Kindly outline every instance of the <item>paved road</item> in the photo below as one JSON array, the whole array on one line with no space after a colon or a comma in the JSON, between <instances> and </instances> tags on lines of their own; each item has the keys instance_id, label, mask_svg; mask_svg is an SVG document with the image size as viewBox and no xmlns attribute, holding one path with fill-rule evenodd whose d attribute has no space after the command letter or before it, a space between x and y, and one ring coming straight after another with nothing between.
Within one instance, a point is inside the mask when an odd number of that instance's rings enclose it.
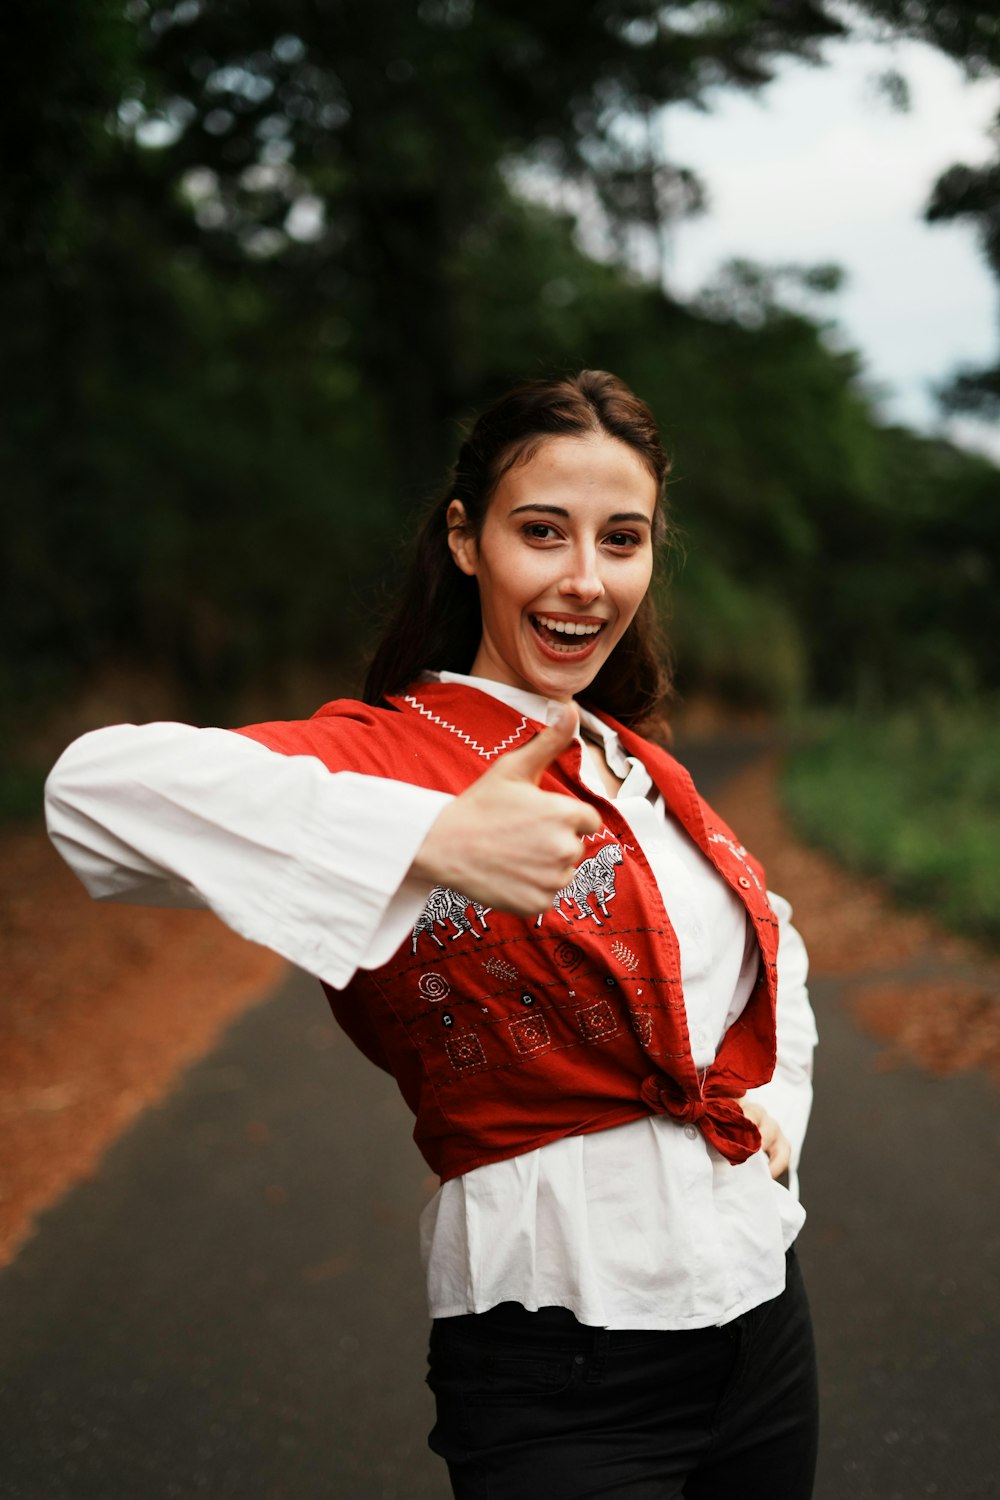
<instances>
[{"instance_id":1,"label":"paved road","mask_svg":"<svg viewBox=\"0 0 1000 1500\"><path fill-rule=\"evenodd\" d=\"M409 1119L390 1082L368 1066L334 1029L315 983L295 974L278 994L230 1028L214 1053L187 1072L166 1104L150 1112L109 1152L100 1172L45 1217L39 1233L0 1278L0 1498L18 1500L449 1500L443 1469L424 1444L432 1407L422 1380L426 1331L414 1223L427 1192L426 1171L409 1137ZM835 983L813 987L822 1034L817 1103L802 1176L810 1219L799 1243L817 1323L824 1391L823 1447L816 1500L961 1500L1000 1495L1000 1226L997 1209L1000 1092L974 1075L946 1080L875 1069L876 1047L847 1021ZM735 767L724 757L703 767L703 784Z\"/></svg>"}]
</instances>

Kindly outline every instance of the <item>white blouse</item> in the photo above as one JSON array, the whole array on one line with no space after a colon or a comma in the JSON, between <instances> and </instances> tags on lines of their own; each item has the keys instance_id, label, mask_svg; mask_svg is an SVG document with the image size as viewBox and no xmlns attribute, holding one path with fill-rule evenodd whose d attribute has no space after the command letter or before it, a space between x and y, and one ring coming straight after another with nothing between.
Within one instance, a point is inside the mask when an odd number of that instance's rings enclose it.
<instances>
[{"instance_id":1,"label":"white blouse","mask_svg":"<svg viewBox=\"0 0 1000 1500\"><path fill-rule=\"evenodd\" d=\"M509 1160L476 1169L441 1186L420 1219L431 1316L483 1310L501 1301L569 1307L585 1324L621 1329L678 1329L718 1324L779 1293L784 1285L784 1252L804 1222L794 1178L811 1104L811 1057L816 1035L805 987L807 959L785 900L771 896L780 929L778 960L778 1065L773 1080L752 1094L776 1118L793 1145L792 1191L772 1181L763 1151L736 1168L709 1146L696 1128L659 1115L595 1133L564 1139ZM430 889L406 872L448 795L355 773L330 773L313 756L284 756L231 731L156 724L115 726L85 735L66 750L48 778L45 801L52 840L95 898L210 907L233 928L341 988L358 967L377 968L393 955L420 913ZM695 1064L705 1068L751 993L758 962L743 907L666 808L643 765L624 755L616 735L583 711L583 725L603 739L607 761L623 782L615 800L655 874L680 950L683 989ZM562 706L502 684L445 673L441 676L491 693L539 722L553 721ZM608 796L585 740L583 780L601 795Z\"/></svg>"}]
</instances>

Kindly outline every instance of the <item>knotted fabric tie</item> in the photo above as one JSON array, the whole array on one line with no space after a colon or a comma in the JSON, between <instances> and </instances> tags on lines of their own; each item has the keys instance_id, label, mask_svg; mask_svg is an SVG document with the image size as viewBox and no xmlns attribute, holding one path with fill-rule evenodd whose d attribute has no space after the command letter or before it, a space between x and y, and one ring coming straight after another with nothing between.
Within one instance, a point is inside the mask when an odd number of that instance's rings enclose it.
<instances>
[{"instance_id":1,"label":"knotted fabric tie","mask_svg":"<svg viewBox=\"0 0 1000 1500\"><path fill-rule=\"evenodd\" d=\"M734 1165L741 1164L761 1148L761 1137L756 1125L746 1117L734 1098L721 1092L711 1079L705 1081L701 1094L690 1094L674 1079L664 1074L653 1074L645 1079L639 1090L644 1102L656 1113L665 1113L682 1124L697 1124L706 1140Z\"/></svg>"}]
</instances>

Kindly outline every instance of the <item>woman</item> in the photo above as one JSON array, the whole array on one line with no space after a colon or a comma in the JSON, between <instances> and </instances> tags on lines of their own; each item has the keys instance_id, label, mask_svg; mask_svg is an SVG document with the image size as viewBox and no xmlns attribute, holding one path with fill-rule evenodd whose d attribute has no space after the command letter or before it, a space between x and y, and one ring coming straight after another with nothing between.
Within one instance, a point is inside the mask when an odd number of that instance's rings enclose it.
<instances>
[{"instance_id":1,"label":"woman","mask_svg":"<svg viewBox=\"0 0 1000 1500\"><path fill-rule=\"evenodd\" d=\"M815 1371L807 1305L791 1246L805 1215L777 1178L795 1166L809 1112L813 1023L805 991L805 955L784 901L766 893L762 869L696 793L686 772L638 727L653 720L665 693L648 594L667 466L649 410L613 375L587 371L574 379L522 385L481 417L460 452L449 491L426 521L401 607L375 655L362 703L333 702L307 722L257 725L235 732L177 725L119 726L89 734L68 749L49 778L51 836L96 897L209 904L232 927L319 975L341 1024L373 1061L392 1072L416 1117L414 1138L442 1182L420 1225L433 1324L429 1378L439 1409L430 1444L447 1460L456 1497L646 1500L729 1495L798 1500L811 1494L816 1432Z\"/></svg>"}]
</instances>

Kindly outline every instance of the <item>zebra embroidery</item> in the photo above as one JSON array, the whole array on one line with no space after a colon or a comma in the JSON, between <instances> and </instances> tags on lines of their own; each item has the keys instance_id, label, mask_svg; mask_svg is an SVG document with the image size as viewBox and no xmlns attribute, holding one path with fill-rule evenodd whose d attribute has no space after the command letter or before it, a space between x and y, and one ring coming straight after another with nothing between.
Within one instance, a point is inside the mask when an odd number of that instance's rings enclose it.
<instances>
[{"instance_id":1,"label":"zebra embroidery","mask_svg":"<svg viewBox=\"0 0 1000 1500\"><path fill-rule=\"evenodd\" d=\"M452 889L438 886L432 889L427 903L412 930L412 953L416 953L418 940L421 934L428 933L439 947L446 947L434 929L436 925L443 926L450 922L455 930L449 935L453 941L468 932L480 935L479 930L469 915L470 907L485 931L488 925L485 919L487 913L492 910Z\"/></svg>"},{"instance_id":2,"label":"zebra embroidery","mask_svg":"<svg viewBox=\"0 0 1000 1500\"><path fill-rule=\"evenodd\" d=\"M577 909L577 920L592 919L598 926L602 925L596 911L590 906L588 898L593 895L604 916L608 916L607 903L615 897L616 867L622 863L623 855L621 844L605 844L597 853L580 864L572 881L555 894L552 907L568 922L572 919L563 908L564 903L574 903ZM536 927L541 925L544 913L540 913L536 921Z\"/></svg>"}]
</instances>

